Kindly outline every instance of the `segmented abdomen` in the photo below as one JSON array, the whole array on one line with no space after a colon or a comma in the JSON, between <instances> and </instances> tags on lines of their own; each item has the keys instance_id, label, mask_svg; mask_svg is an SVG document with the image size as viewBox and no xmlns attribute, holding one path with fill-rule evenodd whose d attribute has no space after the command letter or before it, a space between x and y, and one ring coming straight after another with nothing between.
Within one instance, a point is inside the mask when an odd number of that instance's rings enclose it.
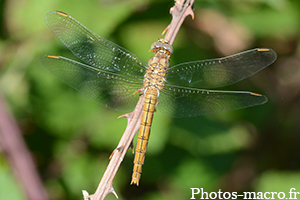
<instances>
[{"instance_id":1,"label":"segmented abdomen","mask_svg":"<svg viewBox=\"0 0 300 200\"><path fill-rule=\"evenodd\" d=\"M134 160L134 164L132 178L131 184L134 184L139 185L139 180L141 176L142 170L142 166L144 163L147 146L149 138L152 121L155 108L157 101L157 97L158 93L157 90L152 90L148 89L146 92L142 116L141 124L138 136L135 155Z\"/></svg>"}]
</instances>

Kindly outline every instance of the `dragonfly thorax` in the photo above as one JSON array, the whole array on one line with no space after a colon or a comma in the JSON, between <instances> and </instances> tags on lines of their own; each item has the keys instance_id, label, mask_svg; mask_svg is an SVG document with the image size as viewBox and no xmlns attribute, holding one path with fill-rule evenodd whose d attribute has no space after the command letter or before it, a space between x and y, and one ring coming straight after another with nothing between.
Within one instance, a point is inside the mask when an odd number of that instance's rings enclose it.
<instances>
[{"instance_id":1,"label":"dragonfly thorax","mask_svg":"<svg viewBox=\"0 0 300 200\"><path fill-rule=\"evenodd\" d=\"M154 56L149 59L148 66L146 73L144 76L144 87L145 91L149 90L162 90L164 86L165 78L166 74L166 70L169 66L169 62L170 56L172 52L172 48L166 40L162 39L159 40L159 41L152 44L151 49L155 54Z\"/></svg>"}]
</instances>

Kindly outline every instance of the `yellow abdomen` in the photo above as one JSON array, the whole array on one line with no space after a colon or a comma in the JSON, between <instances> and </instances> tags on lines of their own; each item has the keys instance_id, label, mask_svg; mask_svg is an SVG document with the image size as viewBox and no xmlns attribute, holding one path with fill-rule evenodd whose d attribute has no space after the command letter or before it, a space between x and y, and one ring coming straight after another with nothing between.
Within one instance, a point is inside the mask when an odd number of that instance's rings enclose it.
<instances>
[{"instance_id":1,"label":"yellow abdomen","mask_svg":"<svg viewBox=\"0 0 300 200\"><path fill-rule=\"evenodd\" d=\"M132 178L131 184L139 185L139 181L141 176L142 170L142 166L144 163L150 132L153 116L157 102L159 91L163 89L166 74L166 70L169 65L169 61L172 48L165 40L162 39L152 45L151 50L156 54L149 59L148 66L146 73L144 77L144 85L143 89L145 97L143 110L142 117L136 148Z\"/></svg>"},{"instance_id":2,"label":"yellow abdomen","mask_svg":"<svg viewBox=\"0 0 300 200\"><path fill-rule=\"evenodd\" d=\"M135 155L134 160L134 164L132 178L131 184L134 184L139 185L139 180L141 176L142 170L142 166L144 163L147 146L149 138L152 121L155 108L157 101L157 97L158 93L157 90L147 90L145 96L145 98L143 110L141 124L138 136Z\"/></svg>"}]
</instances>

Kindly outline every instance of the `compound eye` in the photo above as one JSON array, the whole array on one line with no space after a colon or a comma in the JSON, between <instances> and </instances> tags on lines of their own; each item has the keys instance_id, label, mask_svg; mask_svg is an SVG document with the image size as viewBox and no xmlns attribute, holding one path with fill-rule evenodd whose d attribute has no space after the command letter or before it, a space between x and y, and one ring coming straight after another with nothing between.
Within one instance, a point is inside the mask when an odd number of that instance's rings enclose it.
<instances>
[{"instance_id":1,"label":"compound eye","mask_svg":"<svg viewBox=\"0 0 300 200\"><path fill-rule=\"evenodd\" d=\"M169 52L169 54L172 54L173 53L173 49L172 47L167 40L162 39L158 40L157 42L155 42L151 45L151 49L149 49L153 51L151 52L155 52L159 50L165 50Z\"/></svg>"}]
</instances>

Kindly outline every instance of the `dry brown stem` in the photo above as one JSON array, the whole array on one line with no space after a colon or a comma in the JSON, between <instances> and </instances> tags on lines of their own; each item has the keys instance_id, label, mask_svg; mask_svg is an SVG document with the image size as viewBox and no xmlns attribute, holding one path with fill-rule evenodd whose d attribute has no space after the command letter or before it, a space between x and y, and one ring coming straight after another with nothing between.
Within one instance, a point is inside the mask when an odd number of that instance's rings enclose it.
<instances>
[{"instance_id":1,"label":"dry brown stem","mask_svg":"<svg viewBox=\"0 0 300 200\"><path fill-rule=\"evenodd\" d=\"M129 147L132 141L135 134L138 130L140 125L141 119L142 110L144 101L144 95L141 95L138 102L136 107L133 112L120 116L121 117L126 117L128 121L126 129L117 147L113 152L111 156L111 159L103 176L100 182L96 191L93 195L89 195L86 193L83 194L87 200L88 196L91 200L101 200L105 198L109 193L113 193L118 199L118 197L112 185L113 180L121 163L122 162L127 150Z\"/></svg>"},{"instance_id":2,"label":"dry brown stem","mask_svg":"<svg viewBox=\"0 0 300 200\"><path fill-rule=\"evenodd\" d=\"M45 200L49 199L43 186L42 180L40 178L33 160L31 155L28 149L22 136L22 133L13 117L11 116L7 106L5 106L4 98L0 94L0 145L8 160L15 175L19 182L22 187L27 199L34 200Z\"/></svg>"},{"instance_id":3,"label":"dry brown stem","mask_svg":"<svg viewBox=\"0 0 300 200\"><path fill-rule=\"evenodd\" d=\"M120 116L121 117L126 117L128 121L126 129L116 149L112 153L110 162L98 186L96 191L93 195L89 195L86 191L83 191L84 199L86 200L89 198L92 200L103 200L109 193L113 193L118 199L118 197L112 185L113 180L122 161L132 141L135 134L138 130L140 126L142 110L144 102L144 95L141 95L136 107L134 111L130 113ZM168 40L172 44L178 32L180 27L186 16L190 15L194 18L192 7L194 0L177 0L174 6L169 10L172 15L172 20L170 24L166 29L167 32L164 39Z\"/></svg>"},{"instance_id":4,"label":"dry brown stem","mask_svg":"<svg viewBox=\"0 0 300 200\"><path fill-rule=\"evenodd\" d=\"M194 19L194 14L192 8L194 1L195 0L176 0L175 4L170 10L171 15L172 13L172 20L170 24L163 33L167 30L167 32L164 39L166 39L172 45L177 34L185 18L186 17L190 15L192 16L192 19Z\"/></svg>"}]
</instances>

